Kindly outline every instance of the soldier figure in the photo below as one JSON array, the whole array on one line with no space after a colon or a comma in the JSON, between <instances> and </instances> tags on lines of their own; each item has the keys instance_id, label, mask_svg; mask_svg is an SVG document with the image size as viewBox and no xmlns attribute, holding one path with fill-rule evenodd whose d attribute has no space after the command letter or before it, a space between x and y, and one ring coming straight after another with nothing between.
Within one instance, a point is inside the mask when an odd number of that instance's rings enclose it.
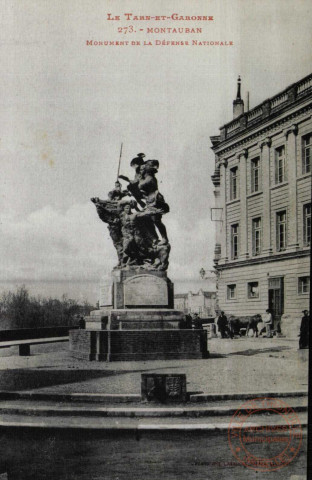
<instances>
[{"instance_id":1,"label":"soldier figure","mask_svg":"<svg viewBox=\"0 0 312 480\"><path fill-rule=\"evenodd\" d=\"M136 213L131 213L131 207L129 203L126 203L122 206L123 210L120 215L123 251L122 266L130 265L137 263L138 254L138 250L136 244L135 238L136 218Z\"/></svg>"},{"instance_id":2,"label":"soldier figure","mask_svg":"<svg viewBox=\"0 0 312 480\"><path fill-rule=\"evenodd\" d=\"M119 201L126 196L127 196L130 194L126 191L122 191L121 188L121 183L118 181L116 181L115 184L115 188L111 191L108 194L108 199L110 200L114 200Z\"/></svg>"},{"instance_id":3,"label":"soldier figure","mask_svg":"<svg viewBox=\"0 0 312 480\"><path fill-rule=\"evenodd\" d=\"M128 182L127 188L129 192L135 199L142 208L144 208L145 204L142 200L143 196L139 188L139 182L141 178L141 168L145 163L144 159L145 155L144 153L139 153L136 158L131 159L130 166L135 169L135 175L133 180L130 180L128 177L121 175L118 177Z\"/></svg>"}]
</instances>

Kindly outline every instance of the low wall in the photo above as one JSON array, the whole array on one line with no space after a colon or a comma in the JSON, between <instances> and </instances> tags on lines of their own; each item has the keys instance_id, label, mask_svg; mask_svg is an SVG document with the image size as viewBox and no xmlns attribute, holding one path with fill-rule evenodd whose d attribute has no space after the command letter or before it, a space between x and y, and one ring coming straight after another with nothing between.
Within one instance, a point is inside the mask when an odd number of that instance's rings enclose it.
<instances>
[{"instance_id":1,"label":"low wall","mask_svg":"<svg viewBox=\"0 0 312 480\"><path fill-rule=\"evenodd\" d=\"M7 341L42 338L60 337L68 335L70 330L78 329L78 326L57 326L53 327L28 328L20 329L0 330L0 341Z\"/></svg>"},{"instance_id":2,"label":"low wall","mask_svg":"<svg viewBox=\"0 0 312 480\"><path fill-rule=\"evenodd\" d=\"M202 330L103 330L94 331L90 330L75 330L69 332L70 340L69 344L71 353L74 357L86 360L111 361L151 360L166 359L207 358L207 332Z\"/></svg>"}]
</instances>

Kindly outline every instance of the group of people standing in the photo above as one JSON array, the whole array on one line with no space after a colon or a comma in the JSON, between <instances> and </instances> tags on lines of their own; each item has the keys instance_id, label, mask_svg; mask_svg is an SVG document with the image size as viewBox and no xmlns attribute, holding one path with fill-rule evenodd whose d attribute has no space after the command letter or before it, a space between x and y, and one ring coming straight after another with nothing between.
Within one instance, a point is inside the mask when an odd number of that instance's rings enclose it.
<instances>
[{"instance_id":1,"label":"group of people standing","mask_svg":"<svg viewBox=\"0 0 312 480\"><path fill-rule=\"evenodd\" d=\"M246 335L248 335L249 330L252 329L256 337L265 332L267 338L272 338L274 333L273 324L273 317L271 312L268 308L263 315L258 314L250 318L245 326L246 328ZM234 338L235 333L239 333L240 319L228 320L223 310L221 312L216 322L221 336L221 338ZM309 328L310 318L308 310L301 311L304 314L301 321L299 337L299 349L309 348ZM262 327L259 331L259 323L262 323ZM237 327L238 332L235 332L235 327Z\"/></svg>"},{"instance_id":2,"label":"group of people standing","mask_svg":"<svg viewBox=\"0 0 312 480\"><path fill-rule=\"evenodd\" d=\"M271 311L267 309L264 315L257 314L249 318L247 322L243 326L246 330L246 335L247 337L249 332L252 328L253 335L257 337L263 333L266 333L266 338L272 338L274 333L273 317ZM239 334L240 328L242 328L241 319L232 317L228 321L228 319L224 311L221 311L216 322L220 335L222 339L227 338L233 339L236 334ZM308 310L304 310L302 313L304 314L301 321L299 337L299 349L309 348L309 328L310 318ZM188 313L183 320L182 319L179 325L180 329L203 329L202 321L198 314L196 313L192 315ZM275 331L280 332L278 328ZM261 328L259 328L259 324L261 324Z\"/></svg>"},{"instance_id":3,"label":"group of people standing","mask_svg":"<svg viewBox=\"0 0 312 480\"><path fill-rule=\"evenodd\" d=\"M269 309L267 309L264 315L258 314L250 318L246 324L242 325L240 320L231 317L229 321L223 310L217 318L217 325L222 339L223 338L234 338L234 334L239 334L242 327L246 329L246 335L248 335L249 330L253 330L255 336L257 337L265 331L267 339L273 337L273 318L271 313ZM264 325L259 332L258 323L263 323Z\"/></svg>"},{"instance_id":4,"label":"group of people standing","mask_svg":"<svg viewBox=\"0 0 312 480\"><path fill-rule=\"evenodd\" d=\"M192 316L191 314L187 314L185 317L185 319L181 320L179 326L180 329L197 329L202 330L203 328L201 319L197 313L196 313Z\"/></svg>"}]
</instances>

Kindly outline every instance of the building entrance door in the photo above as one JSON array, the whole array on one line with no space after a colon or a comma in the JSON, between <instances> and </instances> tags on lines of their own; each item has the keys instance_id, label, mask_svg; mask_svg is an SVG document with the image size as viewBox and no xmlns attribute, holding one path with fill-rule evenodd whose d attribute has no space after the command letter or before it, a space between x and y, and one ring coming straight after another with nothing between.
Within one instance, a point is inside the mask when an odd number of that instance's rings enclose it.
<instances>
[{"instance_id":1,"label":"building entrance door","mask_svg":"<svg viewBox=\"0 0 312 480\"><path fill-rule=\"evenodd\" d=\"M268 305L273 317L274 323L274 328L275 330L280 322L281 318L284 312L284 280L281 276L277 278L269 278L268 301Z\"/></svg>"}]
</instances>

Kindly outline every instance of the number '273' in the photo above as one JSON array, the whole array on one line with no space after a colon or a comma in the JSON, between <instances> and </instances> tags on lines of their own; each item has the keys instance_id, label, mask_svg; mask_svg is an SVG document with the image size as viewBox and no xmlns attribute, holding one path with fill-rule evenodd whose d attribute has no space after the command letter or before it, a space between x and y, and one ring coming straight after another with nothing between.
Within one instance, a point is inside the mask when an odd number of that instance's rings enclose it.
<instances>
[{"instance_id":1,"label":"number '273'","mask_svg":"<svg viewBox=\"0 0 312 480\"><path fill-rule=\"evenodd\" d=\"M125 33L123 34L131 33L135 32L134 27L131 25L132 26L118 27L118 33Z\"/></svg>"}]
</instances>

